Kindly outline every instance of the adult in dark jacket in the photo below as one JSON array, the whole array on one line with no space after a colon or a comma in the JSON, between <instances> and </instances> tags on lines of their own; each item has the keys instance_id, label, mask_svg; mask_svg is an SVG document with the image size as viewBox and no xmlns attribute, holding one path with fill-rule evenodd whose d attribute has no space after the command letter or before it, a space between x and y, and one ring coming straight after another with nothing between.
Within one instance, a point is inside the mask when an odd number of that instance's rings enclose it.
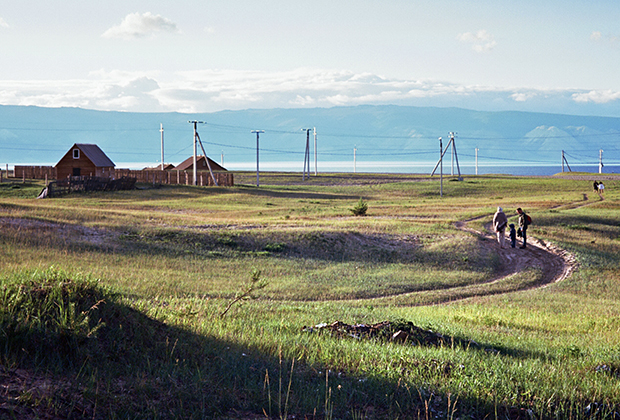
<instances>
[{"instance_id":1,"label":"adult in dark jacket","mask_svg":"<svg viewBox=\"0 0 620 420\"><path fill-rule=\"evenodd\" d=\"M519 216L518 222L523 242L521 247L519 248L526 248L527 235L526 233L528 225L527 220L526 214L521 208L517 208L517 212Z\"/></svg>"},{"instance_id":2,"label":"adult in dark jacket","mask_svg":"<svg viewBox=\"0 0 620 420\"><path fill-rule=\"evenodd\" d=\"M502 207L498 207L496 212L493 218L493 227L497 234L497 238L500 248L504 248L505 232L506 227L508 222L507 217L503 211Z\"/></svg>"}]
</instances>

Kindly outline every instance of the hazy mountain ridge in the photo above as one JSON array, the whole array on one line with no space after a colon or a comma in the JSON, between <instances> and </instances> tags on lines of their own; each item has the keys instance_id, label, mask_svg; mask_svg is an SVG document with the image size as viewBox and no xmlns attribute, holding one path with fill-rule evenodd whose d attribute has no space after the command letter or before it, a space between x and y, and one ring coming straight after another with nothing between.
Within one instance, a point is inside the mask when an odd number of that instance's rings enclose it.
<instances>
[{"instance_id":1,"label":"hazy mountain ridge","mask_svg":"<svg viewBox=\"0 0 620 420\"><path fill-rule=\"evenodd\" d=\"M446 144L449 131L456 132L459 153L471 157L476 147L486 158L512 159L516 153L521 160L558 162L561 149L596 159L599 149L605 149L606 157L618 159L617 139L620 134L620 118L565 115L511 111L491 112L452 108L412 107L391 105L381 106L363 106L352 107L226 111L196 114L166 113L141 113L98 111L75 108L45 108L29 106L0 106L0 164L55 164L73 143L96 143L116 162L158 162L160 158L160 123L164 126L166 161L177 164L192 154L193 129L191 120L206 121L197 127L208 154L217 157L224 152L227 162L252 162L256 154L256 140L250 129L266 130L259 139L262 159L273 161L303 159L306 135L301 129L317 127L319 152L322 160L350 159L354 146L358 151L360 160L395 160L399 159L436 160L438 153L438 137L443 137Z\"/></svg>"}]
</instances>

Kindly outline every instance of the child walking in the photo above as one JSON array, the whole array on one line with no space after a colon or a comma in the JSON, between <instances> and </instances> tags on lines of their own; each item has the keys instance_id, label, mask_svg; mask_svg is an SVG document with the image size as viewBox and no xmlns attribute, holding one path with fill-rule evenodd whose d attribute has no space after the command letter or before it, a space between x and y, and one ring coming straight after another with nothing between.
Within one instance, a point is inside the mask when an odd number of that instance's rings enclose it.
<instances>
[{"instance_id":1,"label":"child walking","mask_svg":"<svg viewBox=\"0 0 620 420\"><path fill-rule=\"evenodd\" d=\"M514 248L516 247L516 232L515 225L512 223L508 225L510 229L509 234L511 243L511 247Z\"/></svg>"}]
</instances>

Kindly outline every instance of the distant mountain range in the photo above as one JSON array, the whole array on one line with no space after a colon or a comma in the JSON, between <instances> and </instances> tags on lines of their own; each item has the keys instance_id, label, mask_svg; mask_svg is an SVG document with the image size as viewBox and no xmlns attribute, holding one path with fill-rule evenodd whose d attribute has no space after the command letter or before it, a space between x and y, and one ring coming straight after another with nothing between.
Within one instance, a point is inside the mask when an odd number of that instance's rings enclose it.
<instances>
[{"instance_id":1,"label":"distant mountain range","mask_svg":"<svg viewBox=\"0 0 620 420\"><path fill-rule=\"evenodd\" d=\"M560 164L562 149L571 165L597 164L601 148L607 163L620 163L620 118L520 112L486 112L455 108L412 107L387 105L325 108L226 111L199 114L110 112L70 108L47 108L28 106L0 106L0 166L19 164L54 165L74 143L97 143L119 167L156 165L161 159L161 123L164 130L165 162L177 164L193 153L193 120L207 122L196 127L208 155L217 162L224 156L224 166L250 165L256 158L256 136L250 130L261 130L259 144L261 162L297 162L302 170L306 147L306 128L317 129L318 159L322 162L351 161L356 148L356 160L372 162L436 162L439 155L438 137L442 137L444 147L449 141L449 132L455 132L458 157L461 162L473 162L477 148L479 161L503 165L522 163L536 165ZM310 133L310 154L314 160L313 129Z\"/></svg>"}]
</instances>

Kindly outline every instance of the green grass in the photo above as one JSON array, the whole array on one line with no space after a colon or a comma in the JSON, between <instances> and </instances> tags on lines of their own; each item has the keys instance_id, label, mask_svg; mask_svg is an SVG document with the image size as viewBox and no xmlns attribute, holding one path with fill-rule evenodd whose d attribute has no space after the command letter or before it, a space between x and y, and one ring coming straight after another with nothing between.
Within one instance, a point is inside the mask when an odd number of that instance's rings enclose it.
<instances>
[{"instance_id":1,"label":"green grass","mask_svg":"<svg viewBox=\"0 0 620 420\"><path fill-rule=\"evenodd\" d=\"M289 415L317 418L611 418L620 408L620 242L618 181L606 181L605 201L590 192L592 181L498 176L465 177L463 182L444 181L444 198L438 196L439 178L387 175L327 174L303 182L298 174L266 174L260 188L252 186L252 174L239 174L235 188L167 187L34 200L42 184L30 183L28 188L0 187L0 249L1 307L0 352L4 389L0 402L4 415L25 418L54 416L80 418L284 418ZM523 207L535 220L528 233L574 254L580 267L568 280L537 289L541 271L531 268L494 283L501 264L487 241L454 228L453 222L474 219L469 226L481 230L499 204L514 222L516 207ZM338 320L348 323L407 322L445 335L445 345L415 345L307 332L304 327ZM251 292L253 299L234 300L257 271L267 287ZM368 206L365 218L350 214L361 197Z\"/></svg>"}]
</instances>

